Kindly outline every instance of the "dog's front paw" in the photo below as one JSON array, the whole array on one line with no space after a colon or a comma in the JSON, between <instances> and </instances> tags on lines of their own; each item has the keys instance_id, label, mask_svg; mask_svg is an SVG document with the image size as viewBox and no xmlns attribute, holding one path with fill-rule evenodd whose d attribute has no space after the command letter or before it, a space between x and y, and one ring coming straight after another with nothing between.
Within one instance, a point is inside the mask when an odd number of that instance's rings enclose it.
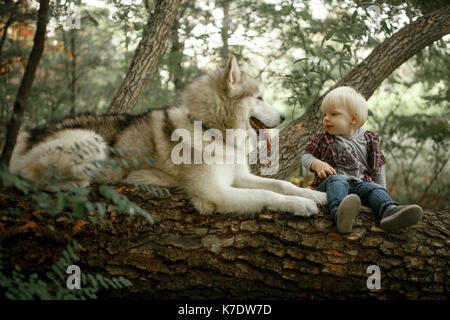
<instances>
[{"instance_id":1,"label":"dog's front paw","mask_svg":"<svg viewBox=\"0 0 450 320\"><path fill-rule=\"evenodd\" d=\"M327 194L324 192L317 191L305 188L299 188L299 192L300 191L298 195L305 198L313 200L316 204L320 205L324 205L327 204Z\"/></svg>"},{"instance_id":2,"label":"dog's front paw","mask_svg":"<svg viewBox=\"0 0 450 320\"><path fill-rule=\"evenodd\" d=\"M310 199L312 199L316 204L321 205L326 205L327 203L327 193L325 192L323 192L311 190L311 195Z\"/></svg>"},{"instance_id":3,"label":"dog's front paw","mask_svg":"<svg viewBox=\"0 0 450 320\"><path fill-rule=\"evenodd\" d=\"M317 206L313 200L308 199L304 199L298 198L300 200L296 205L294 213L294 215L299 216L304 216L308 217L319 213L319 210Z\"/></svg>"},{"instance_id":4,"label":"dog's front paw","mask_svg":"<svg viewBox=\"0 0 450 320\"><path fill-rule=\"evenodd\" d=\"M192 197L194 198L191 198L191 201L194 206L200 214L201 215L208 215L212 214L215 210L215 207L213 203L209 201L204 200L196 197Z\"/></svg>"}]
</instances>

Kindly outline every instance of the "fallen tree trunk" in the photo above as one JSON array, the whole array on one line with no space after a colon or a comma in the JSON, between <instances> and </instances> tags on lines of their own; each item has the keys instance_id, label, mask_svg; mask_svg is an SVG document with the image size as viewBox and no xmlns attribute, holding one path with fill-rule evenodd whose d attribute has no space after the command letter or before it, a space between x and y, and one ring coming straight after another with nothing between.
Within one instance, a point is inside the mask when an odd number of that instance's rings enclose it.
<instances>
[{"instance_id":1,"label":"fallen tree trunk","mask_svg":"<svg viewBox=\"0 0 450 320\"><path fill-rule=\"evenodd\" d=\"M79 265L82 272L99 272L105 275L126 277L133 283L132 287L116 292L104 292L99 297L128 297L168 299L329 299L361 298L392 299L400 298L417 299L450 299L450 219L447 213L426 211L422 223L401 232L387 233L378 228L378 222L370 209L363 208L356 220L353 234L340 235L329 219L326 207L321 209L320 214L311 218L295 217L284 213L264 212L254 217L239 217L219 214L200 216L182 193L174 193L169 197L162 199L128 185L121 192L151 213L156 222L153 226L143 217L118 213L114 205L108 208L107 216L113 227L107 225L75 220L66 216L50 217L30 208L18 216L5 215L6 206L25 207L15 200L13 194L19 191L3 191L9 196L3 199L0 221L0 239L4 262L7 266L18 265L24 270L42 272L55 262L66 245L74 239L84 247ZM367 280L373 274L366 271L371 264L380 267L380 289L368 289Z\"/></svg>"}]
</instances>

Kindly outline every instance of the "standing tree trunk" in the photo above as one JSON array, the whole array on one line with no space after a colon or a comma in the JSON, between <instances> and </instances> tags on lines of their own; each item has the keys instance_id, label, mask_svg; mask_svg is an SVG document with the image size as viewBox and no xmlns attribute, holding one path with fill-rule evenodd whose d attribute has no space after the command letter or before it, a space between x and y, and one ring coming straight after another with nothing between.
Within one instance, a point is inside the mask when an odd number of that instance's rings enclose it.
<instances>
[{"instance_id":1,"label":"standing tree trunk","mask_svg":"<svg viewBox=\"0 0 450 320\"><path fill-rule=\"evenodd\" d=\"M186 1L183 5L178 14L173 24L171 31L171 41L170 58L169 73L174 85L174 91L178 93L183 89L183 79L182 74L183 70L181 65L182 61L184 47L184 43L180 41L179 36L178 30L180 26L180 19L185 13L189 5L193 5L191 1Z\"/></svg>"},{"instance_id":2,"label":"standing tree trunk","mask_svg":"<svg viewBox=\"0 0 450 320\"><path fill-rule=\"evenodd\" d=\"M129 70L123 82L110 105L108 113L120 113L132 111L150 79L151 75L155 68L159 57L164 48L166 40L170 33L171 28L182 0L161 0L157 1L154 13L151 15L143 33L143 36L137 48Z\"/></svg>"},{"instance_id":3,"label":"standing tree trunk","mask_svg":"<svg viewBox=\"0 0 450 320\"><path fill-rule=\"evenodd\" d=\"M49 0L41 0L38 15L37 27L34 39L33 47L28 60L25 72L18 91L14 105L13 114L11 120L8 122L4 148L1 157L1 161L8 166L20 127L21 126L28 99L37 68L43 53L44 47L47 23L48 23Z\"/></svg>"},{"instance_id":4,"label":"standing tree trunk","mask_svg":"<svg viewBox=\"0 0 450 320\"><path fill-rule=\"evenodd\" d=\"M294 121L280 133L279 140L280 146L279 151L281 156L279 160L280 170L272 177L281 179L285 179L296 169L300 166L299 156L307 142L321 127L321 121L322 117L320 109L321 102L327 93L338 86L352 86L368 100L373 93L392 72L406 61L426 47L446 35L450 33L450 4L427 15L420 17L415 21L401 29L375 48L369 56L328 91L314 101L303 116ZM252 171L258 171L259 167L255 165Z\"/></svg>"}]
</instances>

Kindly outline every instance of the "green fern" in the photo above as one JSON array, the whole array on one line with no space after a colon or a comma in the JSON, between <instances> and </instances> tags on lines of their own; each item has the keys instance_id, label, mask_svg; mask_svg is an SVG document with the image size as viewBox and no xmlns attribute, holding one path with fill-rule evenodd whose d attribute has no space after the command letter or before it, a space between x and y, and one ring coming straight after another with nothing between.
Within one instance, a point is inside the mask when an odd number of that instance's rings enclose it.
<instances>
[{"instance_id":1,"label":"green fern","mask_svg":"<svg viewBox=\"0 0 450 320\"><path fill-rule=\"evenodd\" d=\"M93 275L88 273L81 273L81 285L80 289L69 289L67 285L67 280L70 275L66 273L68 266L74 265L79 261L79 257L75 254L75 250L83 250L82 246L74 240L71 245L69 244L57 262L51 266L51 270L46 273L46 279L42 279L42 276L35 273L26 276L22 271L20 267L15 266L10 277L3 273L2 256L0 251L0 287L4 293L4 298L12 300L33 300L37 299L44 300L75 300L98 299L97 295L100 290L120 289L133 285L129 280L123 277L119 277L107 278L100 274Z\"/></svg>"}]
</instances>

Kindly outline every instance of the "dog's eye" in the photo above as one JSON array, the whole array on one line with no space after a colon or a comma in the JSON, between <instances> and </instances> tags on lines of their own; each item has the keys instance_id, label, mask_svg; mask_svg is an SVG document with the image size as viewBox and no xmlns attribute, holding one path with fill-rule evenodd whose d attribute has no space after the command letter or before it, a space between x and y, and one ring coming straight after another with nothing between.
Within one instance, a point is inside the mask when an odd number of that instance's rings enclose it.
<instances>
[{"instance_id":1,"label":"dog's eye","mask_svg":"<svg viewBox=\"0 0 450 320\"><path fill-rule=\"evenodd\" d=\"M258 96L257 99L261 101L263 101L263 97L262 96Z\"/></svg>"}]
</instances>

